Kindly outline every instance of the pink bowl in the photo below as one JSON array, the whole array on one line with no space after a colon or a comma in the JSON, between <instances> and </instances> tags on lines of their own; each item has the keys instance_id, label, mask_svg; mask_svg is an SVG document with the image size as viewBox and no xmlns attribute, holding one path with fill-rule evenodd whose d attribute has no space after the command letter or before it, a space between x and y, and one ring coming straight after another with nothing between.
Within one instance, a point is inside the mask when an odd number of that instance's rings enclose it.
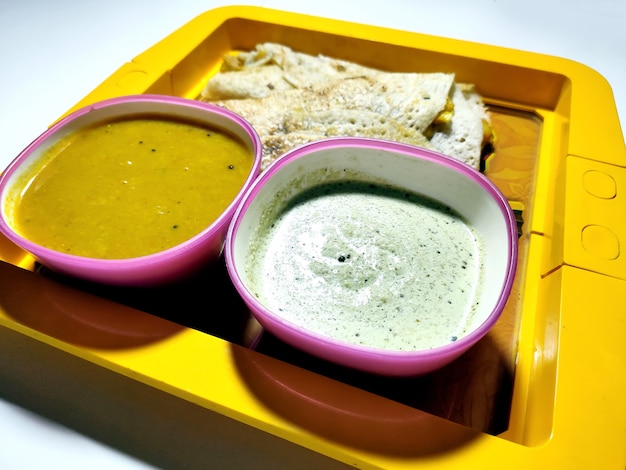
<instances>
[{"instance_id":1,"label":"pink bowl","mask_svg":"<svg viewBox=\"0 0 626 470\"><path fill-rule=\"evenodd\" d=\"M484 175L457 160L431 151L407 145L364 138L335 138L308 144L285 154L268 167L247 191L233 218L227 235L224 253L229 274L236 288L262 327L284 341L313 355L350 367L373 373L391 376L417 375L433 371L453 361L486 335L499 318L510 294L517 262L517 228L515 218L506 199ZM272 307L264 290L268 271L250 269L250 260L265 259L267 252L258 253L258 227L273 222L293 197L322 182L337 181L349 178L371 183L381 183L429 197L452 208L479 233L484 243L474 289L464 308L473 309L460 336L452 330L445 332L450 340L421 349L391 348L362 344L310 327L316 318L295 321ZM294 286L295 297L312 289L312 282L298 281L299 277L290 281ZM276 277L289 276L287 265L278 263ZM320 315L327 313L329 303L325 300ZM313 255L318 261L322 255L321 250ZM417 296L417 308L421 305L422 297ZM330 317L338 317L339 306ZM316 302L316 295L309 296Z\"/></svg>"},{"instance_id":2,"label":"pink bowl","mask_svg":"<svg viewBox=\"0 0 626 470\"><path fill-rule=\"evenodd\" d=\"M2 204L0 215L0 232L17 245L31 254L45 266L62 273L91 281L114 285L141 286L155 285L173 281L192 273L206 263L218 258L221 254L227 229L235 210L243 195L260 172L262 152L262 145L256 132L249 123L239 116L218 106L181 98L157 95L135 95L106 100L83 108L67 116L49 128L16 157L0 177L0 200ZM148 114L156 114L173 118L189 119L228 131L241 139L247 146L253 158L253 165L242 188L224 212L210 225L197 235L178 245L164 251L140 257L123 259L100 259L71 255L46 248L25 238L15 231L11 224L11 198L6 197L24 169L39 158L46 149L66 135L88 126L118 118Z\"/></svg>"}]
</instances>

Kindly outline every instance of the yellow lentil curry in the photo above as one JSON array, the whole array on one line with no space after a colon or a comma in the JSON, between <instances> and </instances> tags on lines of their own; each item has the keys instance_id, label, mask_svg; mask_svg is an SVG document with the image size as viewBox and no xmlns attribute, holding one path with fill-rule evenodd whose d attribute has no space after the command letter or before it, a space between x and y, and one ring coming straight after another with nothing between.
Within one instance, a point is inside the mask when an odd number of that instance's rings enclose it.
<instances>
[{"instance_id":1,"label":"yellow lentil curry","mask_svg":"<svg viewBox=\"0 0 626 470\"><path fill-rule=\"evenodd\" d=\"M226 132L197 123L171 120L154 116L142 116L104 123L79 131L62 139L47 150L43 159L24 176L24 186L15 215L16 228L23 236L47 247L71 254L98 258L117 259L147 255L176 245L196 235L212 223L233 200L242 187L252 167L253 157L243 142Z\"/></svg>"}]
</instances>

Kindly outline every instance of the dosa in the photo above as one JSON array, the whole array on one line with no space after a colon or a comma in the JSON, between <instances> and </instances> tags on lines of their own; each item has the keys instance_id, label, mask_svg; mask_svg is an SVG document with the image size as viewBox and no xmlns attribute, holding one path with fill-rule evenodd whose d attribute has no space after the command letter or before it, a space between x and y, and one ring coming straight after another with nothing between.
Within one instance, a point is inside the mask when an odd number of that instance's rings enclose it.
<instances>
[{"instance_id":1,"label":"dosa","mask_svg":"<svg viewBox=\"0 0 626 470\"><path fill-rule=\"evenodd\" d=\"M472 85L455 83L455 76L451 73L406 73L381 71L343 60L297 52L281 44L266 43L257 45L254 50L226 56L220 72L210 79L199 99L225 107L243 116L255 127L264 145L263 168L285 152L299 145L328 137L343 136L358 136L385 139L432 149L456 158L479 170L483 148L492 141L489 124L490 118L482 99Z\"/></svg>"}]
</instances>

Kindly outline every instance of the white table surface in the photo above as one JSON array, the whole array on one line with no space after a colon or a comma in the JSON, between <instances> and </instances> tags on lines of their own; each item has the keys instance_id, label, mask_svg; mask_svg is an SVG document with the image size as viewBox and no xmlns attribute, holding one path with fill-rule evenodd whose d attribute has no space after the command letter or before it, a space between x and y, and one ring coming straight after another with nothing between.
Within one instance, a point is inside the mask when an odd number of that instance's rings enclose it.
<instances>
[{"instance_id":1,"label":"white table surface","mask_svg":"<svg viewBox=\"0 0 626 470\"><path fill-rule=\"evenodd\" d=\"M77 102L120 66L199 14L216 7L233 3L204 0L0 0L0 168L4 168L27 145L60 115ZM626 122L626 0L387 0L383 2L369 2L365 0L315 0L299 2L293 1L241 2L250 5L262 6L520 49L568 58L586 64L601 73L612 86L622 123ZM5 470L38 468L55 469L131 469L150 468L146 464L4 400L0 389L0 468Z\"/></svg>"}]
</instances>

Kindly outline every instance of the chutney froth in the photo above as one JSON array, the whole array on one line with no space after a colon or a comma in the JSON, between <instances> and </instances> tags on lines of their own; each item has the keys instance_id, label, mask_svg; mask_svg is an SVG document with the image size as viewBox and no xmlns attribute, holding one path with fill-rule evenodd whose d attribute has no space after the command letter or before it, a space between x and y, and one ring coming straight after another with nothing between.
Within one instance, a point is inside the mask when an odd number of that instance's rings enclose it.
<instances>
[{"instance_id":1,"label":"chutney froth","mask_svg":"<svg viewBox=\"0 0 626 470\"><path fill-rule=\"evenodd\" d=\"M267 214L253 236L246 268L254 294L264 304L290 322L329 337L356 344L385 349L406 351L431 348L453 342L464 335L478 306L477 301L482 285L484 254L483 240L479 233L451 208L431 199L395 188L355 181L344 181L323 184L303 192L273 214Z\"/></svg>"}]
</instances>

